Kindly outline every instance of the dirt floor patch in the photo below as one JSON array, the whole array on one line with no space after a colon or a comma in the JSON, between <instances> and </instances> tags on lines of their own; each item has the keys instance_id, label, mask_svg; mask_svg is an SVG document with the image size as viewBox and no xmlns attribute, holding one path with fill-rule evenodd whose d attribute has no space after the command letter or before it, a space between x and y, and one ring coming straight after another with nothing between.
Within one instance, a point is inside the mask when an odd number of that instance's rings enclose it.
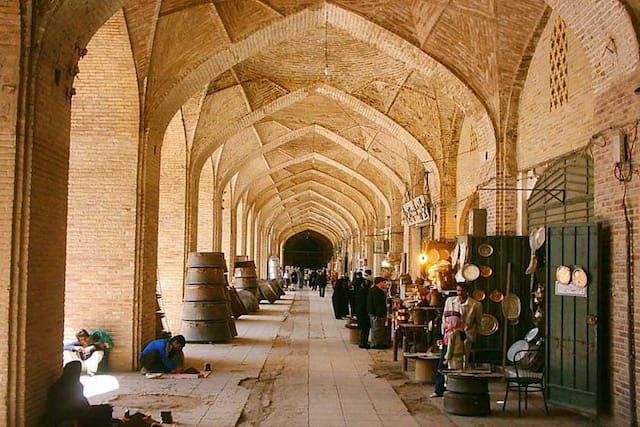
<instances>
[{"instance_id":1,"label":"dirt floor patch","mask_svg":"<svg viewBox=\"0 0 640 427\"><path fill-rule=\"evenodd\" d=\"M152 394L120 394L108 402L115 406L128 408L142 411L163 410L172 410L187 411L209 403L194 396L175 395L154 393Z\"/></svg>"},{"instance_id":2,"label":"dirt floor patch","mask_svg":"<svg viewBox=\"0 0 640 427\"><path fill-rule=\"evenodd\" d=\"M376 360L374 365L372 365L370 370L376 377L385 379L389 381L403 381L407 380L407 378L400 368L398 362L392 362L380 360Z\"/></svg>"}]
</instances>

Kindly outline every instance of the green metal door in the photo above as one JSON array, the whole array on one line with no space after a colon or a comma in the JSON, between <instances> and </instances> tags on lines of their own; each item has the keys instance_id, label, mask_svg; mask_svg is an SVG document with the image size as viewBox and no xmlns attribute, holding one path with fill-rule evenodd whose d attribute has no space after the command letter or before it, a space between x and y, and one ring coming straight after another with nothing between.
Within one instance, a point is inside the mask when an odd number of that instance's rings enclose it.
<instances>
[{"instance_id":1,"label":"green metal door","mask_svg":"<svg viewBox=\"0 0 640 427\"><path fill-rule=\"evenodd\" d=\"M549 401L559 405L580 408L586 411L596 412L602 407L602 398L601 391L603 387L600 370L606 366L603 359L605 352L601 351L603 335L598 333L603 330L605 300L602 294L600 262L601 250L598 224L565 225L548 226L546 244L547 261L546 266L547 292L546 329L546 352L545 375L547 397ZM574 290L579 291L579 287L564 287L556 281L556 270L559 266L580 267L587 273L589 282L584 295L574 296L558 295L559 292Z\"/></svg>"}]
</instances>

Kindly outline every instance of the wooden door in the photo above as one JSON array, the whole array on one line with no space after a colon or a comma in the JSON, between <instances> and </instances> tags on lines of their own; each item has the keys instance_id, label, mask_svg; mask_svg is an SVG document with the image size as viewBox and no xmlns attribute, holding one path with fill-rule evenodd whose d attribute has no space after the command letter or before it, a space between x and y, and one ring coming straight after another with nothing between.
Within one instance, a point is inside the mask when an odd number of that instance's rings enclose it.
<instances>
[{"instance_id":1,"label":"wooden door","mask_svg":"<svg viewBox=\"0 0 640 427\"><path fill-rule=\"evenodd\" d=\"M603 390L604 386L601 375L601 370L606 369L603 357L606 353L602 351L603 327L606 301L603 297L600 281L601 275L601 246L599 236L599 228L597 224L582 224L580 225L559 225L547 227L547 259L546 274L547 284L546 297L546 358L545 369L546 391L548 400L559 405L578 408L591 412L595 412L602 407ZM569 267L580 266L588 273L589 283L584 296L569 296L557 295L560 287L556 281L556 268L562 265Z\"/></svg>"}]
</instances>

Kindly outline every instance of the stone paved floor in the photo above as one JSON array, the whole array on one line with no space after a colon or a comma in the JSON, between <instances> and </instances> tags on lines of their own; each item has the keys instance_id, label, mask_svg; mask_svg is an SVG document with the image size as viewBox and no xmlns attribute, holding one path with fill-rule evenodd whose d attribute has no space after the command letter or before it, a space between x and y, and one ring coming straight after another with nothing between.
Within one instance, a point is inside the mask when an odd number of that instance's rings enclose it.
<instances>
[{"instance_id":1,"label":"stone paved floor","mask_svg":"<svg viewBox=\"0 0 640 427\"><path fill-rule=\"evenodd\" d=\"M502 399L504 384L495 384L492 388L492 415L487 418L471 418L446 415L442 409L442 399L428 399L432 387L411 383L412 370L405 376L400 369L400 362L392 362L390 350L363 350L349 343L348 333L343 320L334 319L329 291L326 298L320 298L315 293L306 290L288 295L274 305L262 304L258 314L243 317L237 321L239 337L229 344L203 345L189 344L186 348L187 365L201 367L206 360L213 364L213 373L208 379L147 379L136 372L84 378L85 390L93 404L108 402L114 405L114 416L121 416L125 408L150 414L159 419L159 410L170 409L180 426L399 426L509 426L513 425L558 426L575 426L596 425L579 416L552 407L552 417L544 416L539 398L532 399L530 408L522 418L517 417L517 401L509 401L506 412L499 411L498 400Z\"/></svg>"}]
</instances>

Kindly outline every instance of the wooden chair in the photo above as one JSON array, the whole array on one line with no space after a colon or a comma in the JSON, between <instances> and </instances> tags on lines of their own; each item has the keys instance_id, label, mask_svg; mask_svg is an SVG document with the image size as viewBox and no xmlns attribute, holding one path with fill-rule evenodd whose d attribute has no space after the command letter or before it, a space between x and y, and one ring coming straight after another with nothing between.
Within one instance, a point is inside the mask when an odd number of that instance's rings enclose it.
<instances>
[{"instance_id":1,"label":"wooden chair","mask_svg":"<svg viewBox=\"0 0 640 427\"><path fill-rule=\"evenodd\" d=\"M508 395L510 390L518 392L518 416L521 416L521 409L522 395L524 395L525 405L526 410L528 407L528 393L542 393L543 401L546 414L549 415L549 412L544 391L544 377L541 368L541 363L537 362L541 360L542 355L540 349L519 350L514 356L515 363L506 369L505 373L506 389L502 410L505 411Z\"/></svg>"}]
</instances>

